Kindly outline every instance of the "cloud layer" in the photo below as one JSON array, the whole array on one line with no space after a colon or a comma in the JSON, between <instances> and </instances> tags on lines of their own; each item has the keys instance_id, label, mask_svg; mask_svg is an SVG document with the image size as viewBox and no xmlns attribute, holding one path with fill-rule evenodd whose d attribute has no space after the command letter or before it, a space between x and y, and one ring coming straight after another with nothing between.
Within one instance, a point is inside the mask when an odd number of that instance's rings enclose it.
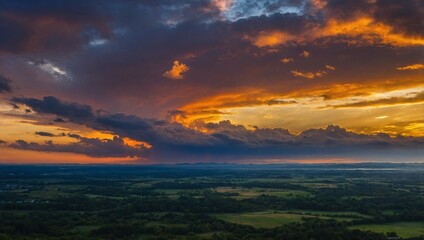
<instances>
[{"instance_id":1,"label":"cloud layer","mask_svg":"<svg viewBox=\"0 0 424 240\"><path fill-rule=\"evenodd\" d=\"M424 138L404 137L393 138L386 134L367 135L354 133L340 127L331 125L323 129L312 129L305 131L298 135L291 134L288 130L279 128L271 129L259 128L249 129L240 125L234 125L227 121L216 123L205 123L199 122L198 131L185 127L178 123L152 119L145 119L131 115L106 113L100 110L95 111L89 106L76 103L64 102L54 97L46 97L42 99L26 98L14 98L13 103L24 104L41 114L51 114L97 130L107 131L120 136L111 140L89 139L74 135L69 136L79 140L79 142L65 145L57 144L49 141L44 144L30 143L23 140L19 140L9 146L20 149L53 152L71 152L84 154L94 157L114 157L118 156L148 158L160 161L192 161L197 158L216 159L222 158L241 159L257 159L277 158L293 156L306 156L342 154L348 156L371 152L382 153L388 149L420 149L424 143ZM141 146L135 148L125 144L121 137L126 137L132 139L149 143L152 147L148 149ZM43 133L38 135L51 136Z\"/></svg>"}]
</instances>

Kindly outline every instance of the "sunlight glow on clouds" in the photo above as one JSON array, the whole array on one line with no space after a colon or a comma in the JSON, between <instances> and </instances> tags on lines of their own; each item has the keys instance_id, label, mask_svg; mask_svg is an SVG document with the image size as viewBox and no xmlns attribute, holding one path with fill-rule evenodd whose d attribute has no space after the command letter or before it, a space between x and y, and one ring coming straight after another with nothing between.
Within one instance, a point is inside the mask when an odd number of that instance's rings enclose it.
<instances>
[{"instance_id":1,"label":"sunlight glow on clouds","mask_svg":"<svg viewBox=\"0 0 424 240\"><path fill-rule=\"evenodd\" d=\"M413 64L411 65L406 66L395 68L398 70L415 70L424 69L424 64Z\"/></svg>"},{"instance_id":2,"label":"sunlight glow on clouds","mask_svg":"<svg viewBox=\"0 0 424 240\"><path fill-rule=\"evenodd\" d=\"M172 79L182 79L184 78L183 74L189 71L190 68L186 65L182 63L177 60L175 60L171 69L167 71L163 74L164 77Z\"/></svg>"},{"instance_id":3,"label":"sunlight glow on clouds","mask_svg":"<svg viewBox=\"0 0 424 240\"><path fill-rule=\"evenodd\" d=\"M424 38L419 36L408 36L404 34L394 32L393 28L383 23L376 22L371 18L366 16L350 20L329 19L324 26L318 25L304 30L296 35L280 30L266 31L262 31L254 36L244 37L252 42L252 44L258 47L273 47L284 44L291 41L295 42L299 44L307 42L311 42L317 40L330 37L335 38L326 41L342 42L351 45L375 45L384 44L401 47L410 46L424 46ZM305 50L302 54L305 58L309 56Z\"/></svg>"}]
</instances>

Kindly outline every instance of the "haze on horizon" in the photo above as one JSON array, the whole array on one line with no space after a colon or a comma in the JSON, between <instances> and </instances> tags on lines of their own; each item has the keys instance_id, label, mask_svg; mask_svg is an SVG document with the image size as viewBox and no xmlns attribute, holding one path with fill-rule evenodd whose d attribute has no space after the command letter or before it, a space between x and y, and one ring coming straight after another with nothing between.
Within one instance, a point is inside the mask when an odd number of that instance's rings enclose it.
<instances>
[{"instance_id":1,"label":"haze on horizon","mask_svg":"<svg viewBox=\"0 0 424 240\"><path fill-rule=\"evenodd\" d=\"M116 0L66 1L55 0L35 1L26 0L20 1L5 0L0 2L0 163L155 163L210 162L262 163L297 162L301 163L382 161L387 162L424 162L424 2L419 0L400 1L390 0L242 0L120 1Z\"/></svg>"}]
</instances>

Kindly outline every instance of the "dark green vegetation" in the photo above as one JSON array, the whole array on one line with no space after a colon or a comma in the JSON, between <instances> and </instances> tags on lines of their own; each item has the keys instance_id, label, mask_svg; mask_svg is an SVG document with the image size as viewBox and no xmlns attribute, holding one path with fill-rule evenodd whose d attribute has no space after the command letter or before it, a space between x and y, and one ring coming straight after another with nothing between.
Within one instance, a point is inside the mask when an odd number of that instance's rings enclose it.
<instances>
[{"instance_id":1,"label":"dark green vegetation","mask_svg":"<svg viewBox=\"0 0 424 240\"><path fill-rule=\"evenodd\" d=\"M128 166L0 166L0 239L271 239L322 240L341 239L345 240L368 239L424 239L424 166L420 164L369 164L347 165L232 165L200 164L194 165Z\"/></svg>"}]
</instances>

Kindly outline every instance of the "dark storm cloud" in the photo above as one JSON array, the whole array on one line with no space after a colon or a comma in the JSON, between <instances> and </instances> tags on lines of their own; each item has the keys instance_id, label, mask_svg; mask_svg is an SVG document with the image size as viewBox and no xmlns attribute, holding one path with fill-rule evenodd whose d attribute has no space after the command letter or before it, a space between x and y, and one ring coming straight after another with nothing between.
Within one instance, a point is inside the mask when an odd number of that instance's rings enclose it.
<instances>
[{"instance_id":1,"label":"dark storm cloud","mask_svg":"<svg viewBox=\"0 0 424 240\"><path fill-rule=\"evenodd\" d=\"M199 123L199 127L206 130L206 133L187 128L178 123L152 119L144 119L133 115L117 114L110 114L100 111L95 112L90 108L90 114L82 114L74 109L82 107L87 110L88 106L75 103L63 102L53 97L46 97L42 100L30 99L19 99L19 103L24 103L41 114L52 114L68 119L72 122L84 125L94 129L111 132L118 135L122 138L127 137L135 140L147 142L152 145L151 149L134 149L123 144L119 137L105 142L98 139L89 139L75 135L69 136L80 140L78 144L57 145L50 142L45 144L30 143L19 141L10 146L21 149L44 151L72 152L85 154L89 156L100 157L133 156L144 157L148 156L152 159L167 161L194 160L199 157L203 159L224 158L236 159L247 158L267 158L287 156L334 154L350 155L358 151L364 152L371 151L376 152L391 149L421 149L424 143L424 139L417 137L391 137L385 134L370 135L353 133L337 126L329 126L324 129L311 129L303 132L299 135L294 135L285 129L276 129L258 128L250 130L240 125L234 125L227 121L223 121L219 123ZM56 102L52 106L44 102Z\"/></svg>"},{"instance_id":2,"label":"dark storm cloud","mask_svg":"<svg viewBox=\"0 0 424 240\"><path fill-rule=\"evenodd\" d=\"M46 53L59 55L77 50L86 45L94 38L100 38L109 39L114 37L115 33L128 28L139 28L166 23L173 24L188 20L193 21L199 20L204 21L211 19L216 19L219 15L219 10L207 0L195 1L160 1L130 0L126 1L112 0L103 1L97 0L90 1L78 0L74 1L58 0L52 0L36 1L25 0L21 1L0 1L0 52L27 53Z\"/></svg>"},{"instance_id":3,"label":"dark storm cloud","mask_svg":"<svg viewBox=\"0 0 424 240\"><path fill-rule=\"evenodd\" d=\"M14 98L11 100L15 103L25 104L30 107L37 112L42 113L48 113L67 118L71 121L77 122L82 121L85 119L90 119L94 117L94 115L91 107L87 105L83 105L76 103L63 103L58 99L54 97L49 96L42 99L43 100L32 98Z\"/></svg>"},{"instance_id":4,"label":"dark storm cloud","mask_svg":"<svg viewBox=\"0 0 424 240\"><path fill-rule=\"evenodd\" d=\"M53 119L53 122L58 123L64 123L65 121L65 120L59 117L60 118L57 118Z\"/></svg>"},{"instance_id":5,"label":"dark storm cloud","mask_svg":"<svg viewBox=\"0 0 424 240\"><path fill-rule=\"evenodd\" d=\"M0 93L10 92L9 93L12 91L11 82L10 80L6 78L1 75L0 76Z\"/></svg>"},{"instance_id":6,"label":"dark storm cloud","mask_svg":"<svg viewBox=\"0 0 424 240\"><path fill-rule=\"evenodd\" d=\"M392 0L378 0L376 3L376 10L374 16L377 21L381 21L389 24L394 27L395 32L403 32L412 35L424 36L424 21L423 17L424 13L424 2L419 0L400 1Z\"/></svg>"},{"instance_id":7,"label":"dark storm cloud","mask_svg":"<svg viewBox=\"0 0 424 240\"><path fill-rule=\"evenodd\" d=\"M115 136L112 140L108 139L103 140L95 138L88 138L78 137L79 142L75 143L65 144L55 144L51 141L48 141L43 144L36 143L32 142L27 142L23 140L18 140L14 143L8 146L18 149L47 152L64 152L82 154L92 157L142 157L145 153L145 149L141 147L132 147L124 143L123 139Z\"/></svg>"}]
</instances>

